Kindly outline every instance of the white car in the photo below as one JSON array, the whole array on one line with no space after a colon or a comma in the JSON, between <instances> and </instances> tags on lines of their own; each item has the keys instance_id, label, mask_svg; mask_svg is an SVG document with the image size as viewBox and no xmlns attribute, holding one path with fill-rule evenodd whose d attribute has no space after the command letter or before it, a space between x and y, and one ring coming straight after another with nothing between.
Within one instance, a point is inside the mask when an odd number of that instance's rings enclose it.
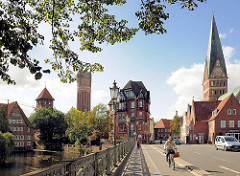
<instances>
[{"instance_id":1,"label":"white car","mask_svg":"<svg viewBox=\"0 0 240 176\"><path fill-rule=\"evenodd\" d=\"M224 151L229 150L240 150L240 144L236 138L231 136L217 136L215 140L215 146L216 150L221 149L226 150Z\"/></svg>"}]
</instances>

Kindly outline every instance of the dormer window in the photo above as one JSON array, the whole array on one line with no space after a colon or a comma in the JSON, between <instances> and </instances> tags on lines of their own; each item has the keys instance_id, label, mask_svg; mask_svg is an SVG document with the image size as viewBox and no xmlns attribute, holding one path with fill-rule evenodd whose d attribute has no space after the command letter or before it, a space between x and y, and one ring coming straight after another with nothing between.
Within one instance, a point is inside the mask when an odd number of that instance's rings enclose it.
<instances>
[{"instance_id":1,"label":"dormer window","mask_svg":"<svg viewBox=\"0 0 240 176\"><path fill-rule=\"evenodd\" d=\"M134 109L135 107L135 102L133 102L135 101L131 102L131 108Z\"/></svg>"},{"instance_id":2,"label":"dormer window","mask_svg":"<svg viewBox=\"0 0 240 176\"><path fill-rule=\"evenodd\" d=\"M139 103L139 107L143 107L143 102L141 100Z\"/></svg>"}]
</instances>

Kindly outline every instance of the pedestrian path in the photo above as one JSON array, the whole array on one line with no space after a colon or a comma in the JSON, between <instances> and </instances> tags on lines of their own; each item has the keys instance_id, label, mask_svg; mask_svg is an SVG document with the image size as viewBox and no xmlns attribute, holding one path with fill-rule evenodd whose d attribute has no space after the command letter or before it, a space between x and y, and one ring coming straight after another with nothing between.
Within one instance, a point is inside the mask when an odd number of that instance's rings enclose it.
<instances>
[{"instance_id":1,"label":"pedestrian path","mask_svg":"<svg viewBox=\"0 0 240 176\"><path fill-rule=\"evenodd\" d=\"M133 150L128 159L124 167L121 172L118 173L117 176L149 176L151 175L147 166L143 153L141 148L137 149L137 148L138 147L134 146Z\"/></svg>"}]
</instances>

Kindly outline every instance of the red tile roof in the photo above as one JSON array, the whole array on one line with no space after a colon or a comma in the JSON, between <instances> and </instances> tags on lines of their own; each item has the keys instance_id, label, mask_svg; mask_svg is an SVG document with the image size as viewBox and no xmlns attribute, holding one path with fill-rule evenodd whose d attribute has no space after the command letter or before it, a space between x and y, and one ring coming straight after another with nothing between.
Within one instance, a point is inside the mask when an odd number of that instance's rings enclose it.
<instances>
[{"instance_id":1,"label":"red tile roof","mask_svg":"<svg viewBox=\"0 0 240 176\"><path fill-rule=\"evenodd\" d=\"M212 114L212 111L216 109L221 101L194 101L193 105L194 111L191 113L195 113L195 117L196 119L194 120L198 121L202 121L210 119Z\"/></svg>"},{"instance_id":2,"label":"red tile roof","mask_svg":"<svg viewBox=\"0 0 240 176\"><path fill-rule=\"evenodd\" d=\"M154 128L169 128L170 130L170 124L172 120L165 119L161 119L155 126Z\"/></svg>"},{"instance_id":3,"label":"red tile roof","mask_svg":"<svg viewBox=\"0 0 240 176\"><path fill-rule=\"evenodd\" d=\"M43 99L47 99L54 100L54 99L49 92L46 87L45 87L36 99L36 100Z\"/></svg>"},{"instance_id":4,"label":"red tile roof","mask_svg":"<svg viewBox=\"0 0 240 176\"><path fill-rule=\"evenodd\" d=\"M29 127L33 127L33 126L30 122L21 108L18 104L17 101L14 101L14 102L7 104L0 103L0 106L6 107L5 108L7 115L8 118L11 114L14 107L17 106L19 109L22 115L23 119L27 125Z\"/></svg>"}]
</instances>

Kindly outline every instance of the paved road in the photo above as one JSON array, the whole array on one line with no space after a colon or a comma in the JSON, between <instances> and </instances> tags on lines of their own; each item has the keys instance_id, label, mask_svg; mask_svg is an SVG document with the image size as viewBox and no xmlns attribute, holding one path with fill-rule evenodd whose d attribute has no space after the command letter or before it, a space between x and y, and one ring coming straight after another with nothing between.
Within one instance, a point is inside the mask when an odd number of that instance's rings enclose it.
<instances>
[{"instance_id":1,"label":"paved road","mask_svg":"<svg viewBox=\"0 0 240 176\"><path fill-rule=\"evenodd\" d=\"M240 152L225 151L219 150L215 150L215 149L213 145L203 144L193 145L179 145L177 146L179 151L180 151L181 157L182 160L186 161L192 165L192 167L198 168L198 169L207 171L207 172L217 176L240 176ZM156 146L163 150L163 145L156 145Z\"/></svg>"}]
</instances>

